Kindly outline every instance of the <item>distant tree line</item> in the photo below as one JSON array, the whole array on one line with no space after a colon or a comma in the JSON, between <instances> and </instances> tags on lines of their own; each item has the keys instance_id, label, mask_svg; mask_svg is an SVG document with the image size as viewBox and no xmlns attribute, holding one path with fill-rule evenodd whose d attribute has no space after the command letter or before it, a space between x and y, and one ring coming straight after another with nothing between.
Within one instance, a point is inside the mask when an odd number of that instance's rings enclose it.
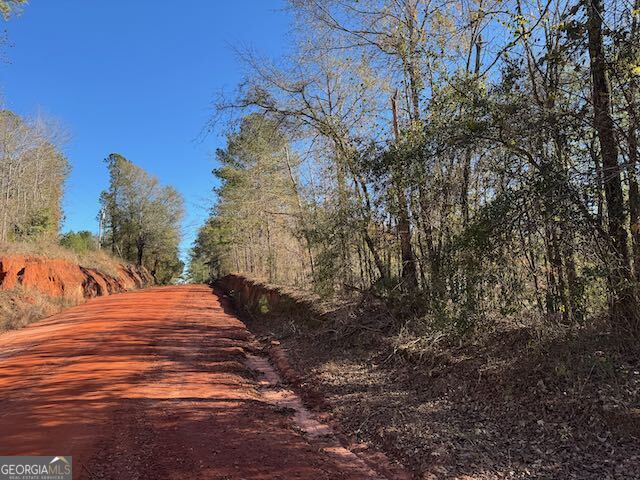
<instances>
[{"instance_id":1,"label":"distant tree line","mask_svg":"<svg viewBox=\"0 0 640 480\"><path fill-rule=\"evenodd\" d=\"M59 241L60 245L78 254L84 254L88 252L99 250L99 240L92 232L85 230L81 231L70 231L61 235Z\"/></svg>"},{"instance_id":2,"label":"distant tree line","mask_svg":"<svg viewBox=\"0 0 640 480\"><path fill-rule=\"evenodd\" d=\"M182 197L173 187L161 185L157 179L119 154L110 154L105 161L108 168L110 180L109 188L101 194L101 203L104 214L104 235L103 244L119 257L147 268L159 283L168 283L179 277L183 269L183 264L179 257L179 246L184 206Z\"/></svg>"},{"instance_id":3,"label":"distant tree line","mask_svg":"<svg viewBox=\"0 0 640 480\"><path fill-rule=\"evenodd\" d=\"M240 118L219 157L221 168L214 172L221 181L219 200L195 243L193 266L207 265L215 276L230 271L248 272L278 281L308 285L329 292L349 287L376 289L383 296L403 295L449 324L465 330L484 314L535 312L570 324L607 309L623 332L639 331L638 284L640 277L640 191L638 185L638 83L640 79L640 5L638 1L600 0L499 1L495 0L428 1L424 0L290 0L289 5L297 26L291 56L276 63L247 52L241 54L250 71L235 97L220 100L216 118ZM258 123L273 133L246 135Z\"/></svg>"}]
</instances>

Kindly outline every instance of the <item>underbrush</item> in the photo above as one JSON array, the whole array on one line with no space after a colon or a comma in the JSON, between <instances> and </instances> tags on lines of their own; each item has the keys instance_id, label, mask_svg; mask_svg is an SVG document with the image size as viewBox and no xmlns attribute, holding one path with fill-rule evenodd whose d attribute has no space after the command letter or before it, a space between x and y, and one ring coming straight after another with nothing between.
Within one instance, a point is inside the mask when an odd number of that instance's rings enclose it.
<instances>
[{"instance_id":1,"label":"underbrush","mask_svg":"<svg viewBox=\"0 0 640 480\"><path fill-rule=\"evenodd\" d=\"M280 340L304 378L304 383L325 394L333 416L353 437L376 445L414 470L421 479L496 479L500 478L577 479L640 479L640 346L616 333L606 318L594 318L580 325L566 326L555 319L532 315L483 317L475 320L473 328L444 327L439 318L425 314L410 316L407 310L398 310L377 296L362 292L324 312L319 321L309 322L304 316L255 312L246 319L251 329L260 336Z\"/></svg>"},{"instance_id":2,"label":"underbrush","mask_svg":"<svg viewBox=\"0 0 640 480\"><path fill-rule=\"evenodd\" d=\"M52 241L40 240L27 242L10 242L0 243L0 257L14 255L62 259L82 266L86 268L92 268L109 275L116 275L118 265L126 262L116 258L103 250L89 250L78 253L64 247Z\"/></svg>"},{"instance_id":3,"label":"underbrush","mask_svg":"<svg viewBox=\"0 0 640 480\"><path fill-rule=\"evenodd\" d=\"M72 305L71 300L51 297L42 294L35 290L27 290L21 287L17 287L12 289L0 291L0 332L18 329L43 318L54 314Z\"/></svg>"}]
</instances>

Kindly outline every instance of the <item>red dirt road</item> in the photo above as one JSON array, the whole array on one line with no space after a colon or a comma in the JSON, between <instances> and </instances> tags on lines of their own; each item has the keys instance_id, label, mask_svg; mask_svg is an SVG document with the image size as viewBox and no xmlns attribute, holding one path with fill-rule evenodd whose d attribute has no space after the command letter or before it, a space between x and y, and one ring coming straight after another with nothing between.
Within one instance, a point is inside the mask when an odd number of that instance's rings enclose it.
<instances>
[{"instance_id":1,"label":"red dirt road","mask_svg":"<svg viewBox=\"0 0 640 480\"><path fill-rule=\"evenodd\" d=\"M245 327L207 286L179 286L150 289L96 299L18 331L0 335L0 455L73 455L74 478L91 479L353 479L380 478L334 441L317 441L305 434L293 420L300 416L277 404L260 388L260 374L248 366L247 353L253 340Z\"/></svg>"}]
</instances>

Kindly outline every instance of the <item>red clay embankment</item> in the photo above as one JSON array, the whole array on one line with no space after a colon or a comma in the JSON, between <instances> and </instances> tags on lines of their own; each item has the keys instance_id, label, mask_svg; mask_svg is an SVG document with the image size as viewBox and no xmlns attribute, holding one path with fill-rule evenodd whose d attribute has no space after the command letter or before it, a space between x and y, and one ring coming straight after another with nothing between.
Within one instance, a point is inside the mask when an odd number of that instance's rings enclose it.
<instances>
[{"instance_id":1,"label":"red clay embankment","mask_svg":"<svg viewBox=\"0 0 640 480\"><path fill-rule=\"evenodd\" d=\"M144 287L153 283L153 279L144 268L127 265L117 265L115 274L108 274L95 269L82 267L66 260L35 257L13 256L9 257L0 257L0 290L9 290L19 286L29 290L34 290L44 295L76 302L86 299Z\"/></svg>"},{"instance_id":2,"label":"red clay embankment","mask_svg":"<svg viewBox=\"0 0 640 480\"><path fill-rule=\"evenodd\" d=\"M144 268L120 264L113 262L101 268L90 268L66 259L19 255L0 256L0 332L7 330L14 330L58 312L63 309L83 302L88 299L145 287L153 285L153 278Z\"/></svg>"},{"instance_id":3,"label":"red clay embankment","mask_svg":"<svg viewBox=\"0 0 640 480\"><path fill-rule=\"evenodd\" d=\"M232 297L239 307L250 313L268 314L293 316L302 318L308 322L317 322L326 313L326 309L321 298L317 295L287 288L282 286L270 285L259 280L235 274L229 274L217 280L215 286Z\"/></svg>"}]
</instances>

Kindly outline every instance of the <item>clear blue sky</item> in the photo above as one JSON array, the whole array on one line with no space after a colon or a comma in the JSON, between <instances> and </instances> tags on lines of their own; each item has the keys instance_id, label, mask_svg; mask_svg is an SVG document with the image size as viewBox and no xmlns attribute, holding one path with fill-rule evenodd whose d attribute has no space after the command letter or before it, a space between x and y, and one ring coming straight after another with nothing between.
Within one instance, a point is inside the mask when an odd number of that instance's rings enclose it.
<instances>
[{"instance_id":1,"label":"clear blue sky","mask_svg":"<svg viewBox=\"0 0 640 480\"><path fill-rule=\"evenodd\" d=\"M233 50L234 46L251 47L264 55L277 56L285 50L290 24L282 0L187 0L180 2L165 0L32 0L21 15L4 23L11 46L3 48L4 63L0 64L0 88L6 107L29 117L40 111L58 120L71 134L65 152L72 166L64 200L65 222L62 230L97 230L96 217L99 193L107 186L108 180L103 160L109 153L118 152L158 177L164 183L174 185L185 196L187 213L184 224L183 254L191 243L198 226L203 222L211 201L213 153L223 142L222 132L215 132L203 141L197 139L211 114L211 104L220 89L233 90L242 77L243 69Z\"/></svg>"}]
</instances>

